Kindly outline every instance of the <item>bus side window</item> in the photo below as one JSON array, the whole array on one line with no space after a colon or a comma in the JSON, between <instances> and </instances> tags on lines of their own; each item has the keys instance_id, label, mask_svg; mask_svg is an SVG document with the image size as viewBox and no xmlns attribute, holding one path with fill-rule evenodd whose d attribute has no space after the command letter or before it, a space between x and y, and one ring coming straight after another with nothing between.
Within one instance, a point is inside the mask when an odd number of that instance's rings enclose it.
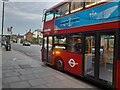
<instances>
[{"instance_id":1,"label":"bus side window","mask_svg":"<svg viewBox=\"0 0 120 90\"><path fill-rule=\"evenodd\" d=\"M54 49L58 49L65 50L67 49L66 38L66 36L62 35L57 35L59 36L54 36Z\"/></svg>"},{"instance_id":2,"label":"bus side window","mask_svg":"<svg viewBox=\"0 0 120 90\"><path fill-rule=\"evenodd\" d=\"M82 47L81 34L79 33L77 34L69 35L68 38L68 47L67 47L69 52L80 53L78 54L82 53Z\"/></svg>"},{"instance_id":3,"label":"bus side window","mask_svg":"<svg viewBox=\"0 0 120 90\"><path fill-rule=\"evenodd\" d=\"M68 14L69 14L69 3L67 3L59 7L55 10L55 18L58 17Z\"/></svg>"},{"instance_id":4,"label":"bus side window","mask_svg":"<svg viewBox=\"0 0 120 90\"><path fill-rule=\"evenodd\" d=\"M84 7L89 7L95 5L97 3L93 1L95 0L87 0L85 5L87 5Z\"/></svg>"},{"instance_id":5,"label":"bus side window","mask_svg":"<svg viewBox=\"0 0 120 90\"><path fill-rule=\"evenodd\" d=\"M83 9L84 4L82 0L79 2L77 2L74 0L71 2L71 13L79 10Z\"/></svg>"},{"instance_id":6,"label":"bus side window","mask_svg":"<svg viewBox=\"0 0 120 90\"><path fill-rule=\"evenodd\" d=\"M110 0L86 0L86 2L85 7L89 7L100 3L103 2L112 1Z\"/></svg>"},{"instance_id":7,"label":"bus side window","mask_svg":"<svg viewBox=\"0 0 120 90\"><path fill-rule=\"evenodd\" d=\"M61 15L61 7L60 7L56 9L55 12L55 18L58 17L62 16Z\"/></svg>"},{"instance_id":8,"label":"bus side window","mask_svg":"<svg viewBox=\"0 0 120 90\"><path fill-rule=\"evenodd\" d=\"M68 14L69 14L69 4L67 3L63 5L62 8L62 13L61 11L62 15L62 16Z\"/></svg>"},{"instance_id":9,"label":"bus side window","mask_svg":"<svg viewBox=\"0 0 120 90\"><path fill-rule=\"evenodd\" d=\"M78 37L77 41L74 46L74 52L79 53L81 53L82 45L80 37L79 39Z\"/></svg>"}]
</instances>

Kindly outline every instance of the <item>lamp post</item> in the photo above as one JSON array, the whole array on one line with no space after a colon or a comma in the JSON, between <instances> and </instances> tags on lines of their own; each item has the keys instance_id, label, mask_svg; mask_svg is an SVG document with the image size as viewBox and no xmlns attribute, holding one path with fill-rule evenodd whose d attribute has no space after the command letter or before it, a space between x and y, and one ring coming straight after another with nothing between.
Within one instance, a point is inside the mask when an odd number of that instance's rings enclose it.
<instances>
[{"instance_id":1,"label":"lamp post","mask_svg":"<svg viewBox=\"0 0 120 90\"><path fill-rule=\"evenodd\" d=\"M2 14L2 25L1 38L1 46L2 48L3 39L3 35L4 23L4 12L5 8L4 10L5 5L5 1L6 2L10 0L1 0L3 1Z\"/></svg>"}]
</instances>

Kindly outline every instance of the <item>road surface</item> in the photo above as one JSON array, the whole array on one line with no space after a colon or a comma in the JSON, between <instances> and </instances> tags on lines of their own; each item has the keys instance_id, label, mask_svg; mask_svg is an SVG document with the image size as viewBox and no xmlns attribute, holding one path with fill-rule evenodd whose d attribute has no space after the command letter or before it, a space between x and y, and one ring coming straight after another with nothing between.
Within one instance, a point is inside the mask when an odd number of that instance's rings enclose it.
<instances>
[{"instance_id":1,"label":"road surface","mask_svg":"<svg viewBox=\"0 0 120 90\"><path fill-rule=\"evenodd\" d=\"M12 45L12 49L16 51L18 51L36 60L41 61L41 47L38 45L24 46L22 44L14 43Z\"/></svg>"}]
</instances>

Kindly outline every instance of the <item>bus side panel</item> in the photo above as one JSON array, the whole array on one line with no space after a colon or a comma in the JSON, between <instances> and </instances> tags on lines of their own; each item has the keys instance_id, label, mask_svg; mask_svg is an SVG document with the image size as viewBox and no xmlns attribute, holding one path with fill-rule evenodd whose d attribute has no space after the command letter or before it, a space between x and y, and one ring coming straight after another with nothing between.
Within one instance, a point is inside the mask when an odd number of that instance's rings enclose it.
<instances>
[{"instance_id":1,"label":"bus side panel","mask_svg":"<svg viewBox=\"0 0 120 90\"><path fill-rule=\"evenodd\" d=\"M70 72L79 76L82 76L82 55L78 54L68 53L63 53L63 57L65 65L64 68L66 71ZM72 58L75 62L76 63L74 67L71 67L69 63Z\"/></svg>"},{"instance_id":2,"label":"bus side panel","mask_svg":"<svg viewBox=\"0 0 120 90\"><path fill-rule=\"evenodd\" d=\"M116 22L107 23L95 25L85 26L86 27L82 26L84 27L80 27L69 29L61 30L57 31L56 35L57 34L63 34L70 33L80 32L84 32L88 31L86 32L93 30L91 31L105 30L115 29L119 27L120 27L118 24L120 23L120 21L116 21Z\"/></svg>"},{"instance_id":3,"label":"bus side panel","mask_svg":"<svg viewBox=\"0 0 120 90\"><path fill-rule=\"evenodd\" d=\"M120 60L117 61L116 72L116 88L118 88L118 90L120 90Z\"/></svg>"},{"instance_id":4,"label":"bus side panel","mask_svg":"<svg viewBox=\"0 0 120 90\"><path fill-rule=\"evenodd\" d=\"M52 21L45 22L44 25L44 34L47 34L45 33L49 34L53 34L54 30L54 20L50 20ZM46 33L49 32L51 33Z\"/></svg>"},{"instance_id":5,"label":"bus side panel","mask_svg":"<svg viewBox=\"0 0 120 90\"><path fill-rule=\"evenodd\" d=\"M79 76L82 76L82 54L78 54L67 52L61 52L60 57L63 59L64 63L64 70ZM69 66L71 65L69 63L74 61L75 62L75 66ZM56 57L55 55L54 57ZM73 65L73 63L71 64ZM53 63L54 63L54 62L53 61Z\"/></svg>"}]
</instances>

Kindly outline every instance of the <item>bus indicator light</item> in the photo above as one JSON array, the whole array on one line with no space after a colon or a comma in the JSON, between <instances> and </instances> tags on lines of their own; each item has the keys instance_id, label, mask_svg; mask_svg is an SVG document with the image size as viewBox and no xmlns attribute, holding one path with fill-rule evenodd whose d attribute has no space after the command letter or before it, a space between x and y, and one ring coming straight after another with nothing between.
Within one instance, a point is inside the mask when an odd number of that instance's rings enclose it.
<instances>
[{"instance_id":1,"label":"bus indicator light","mask_svg":"<svg viewBox=\"0 0 120 90\"><path fill-rule=\"evenodd\" d=\"M60 51L53 51L53 55L60 55Z\"/></svg>"},{"instance_id":2,"label":"bus indicator light","mask_svg":"<svg viewBox=\"0 0 120 90\"><path fill-rule=\"evenodd\" d=\"M60 55L60 51L55 51L56 56L57 55Z\"/></svg>"}]
</instances>

